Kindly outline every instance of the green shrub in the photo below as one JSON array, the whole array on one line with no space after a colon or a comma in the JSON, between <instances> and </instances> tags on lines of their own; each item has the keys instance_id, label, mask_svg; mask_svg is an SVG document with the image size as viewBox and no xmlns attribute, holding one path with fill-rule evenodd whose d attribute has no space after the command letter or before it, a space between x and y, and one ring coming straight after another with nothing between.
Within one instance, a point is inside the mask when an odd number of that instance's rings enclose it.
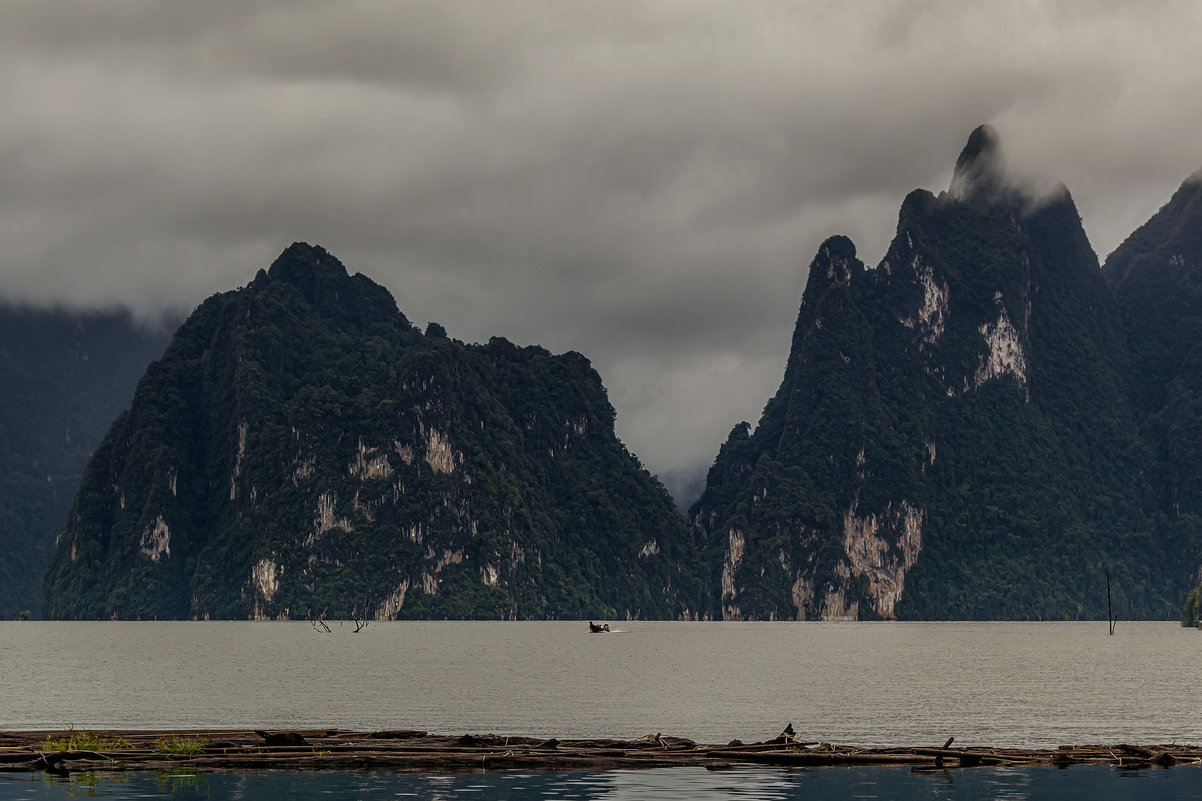
<instances>
[{"instance_id":1,"label":"green shrub","mask_svg":"<svg viewBox=\"0 0 1202 801\"><path fill-rule=\"evenodd\" d=\"M1202 612L1202 584L1189 593L1183 610L1182 625L1186 627L1193 627L1202 628L1202 620L1199 619Z\"/></svg>"},{"instance_id":2,"label":"green shrub","mask_svg":"<svg viewBox=\"0 0 1202 801\"><path fill-rule=\"evenodd\" d=\"M194 755L203 753L209 741L195 736L182 736L173 734L161 738L155 743L154 752L160 754L173 754Z\"/></svg>"},{"instance_id":3,"label":"green shrub","mask_svg":"<svg viewBox=\"0 0 1202 801\"><path fill-rule=\"evenodd\" d=\"M68 737L58 739L48 738L44 745L44 751L74 751L78 750L99 751L109 751L126 750L132 747L128 741L123 739L85 730L77 730L72 726L68 726Z\"/></svg>"}]
</instances>

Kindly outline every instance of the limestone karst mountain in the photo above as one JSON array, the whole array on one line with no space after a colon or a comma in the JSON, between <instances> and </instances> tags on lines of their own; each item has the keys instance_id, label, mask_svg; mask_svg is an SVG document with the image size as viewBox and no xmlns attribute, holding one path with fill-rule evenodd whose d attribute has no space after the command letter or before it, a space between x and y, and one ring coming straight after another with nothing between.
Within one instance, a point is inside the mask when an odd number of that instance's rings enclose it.
<instances>
[{"instance_id":1,"label":"limestone karst mountain","mask_svg":"<svg viewBox=\"0 0 1202 801\"><path fill-rule=\"evenodd\" d=\"M894 239L879 265L864 265L848 238L828 238L811 264L782 383L755 426L736 424L711 467L704 492L682 524L663 488L617 440L604 388L584 357L492 340L483 346L458 343L434 322L421 334L398 310L389 293L318 248L295 244L245 288L206 300L183 326L89 463L45 583L47 614L59 617L294 617L323 612L378 617L709 617L729 619L1052 619L1105 617L1108 574L1120 617L1172 619L1202 575L1202 174L1196 174L1100 268L1065 187L1037 196L1010 177L996 132L984 126L971 134L946 192L913 191L902 204Z\"/></svg>"},{"instance_id":2,"label":"limestone karst mountain","mask_svg":"<svg viewBox=\"0 0 1202 801\"><path fill-rule=\"evenodd\" d=\"M1129 387L1135 409L1140 417L1143 436L1157 458L1154 478L1159 508L1158 525L1173 545L1173 552L1190 552L1190 544L1202 535L1202 169L1190 176L1166 204L1107 258L1102 271L1115 296L1132 357ZM1196 618L1199 593L1195 589L1185 616ZM1186 563L1186 567L1195 567L1194 584L1202 584L1202 565Z\"/></svg>"},{"instance_id":3,"label":"limestone karst mountain","mask_svg":"<svg viewBox=\"0 0 1202 801\"><path fill-rule=\"evenodd\" d=\"M117 420L89 464L46 581L46 612L58 618L263 618L361 614L376 618L674 617L688 614L700 592L689 572L691 555L681 551L685 531L668 494L614 436L614 413L597 374L579 353L555 356L538 347L520 348L502 339L471 346L451 339L434 323L423 334L409 323L387 291L362 275L353 275L323 249L295 243L245 288L214 296L197 308L140 383L131 409Z\"/></svg>"},{"instance_id":4,"label":"limestone karst mountain","mask_svg":"<svg viewBox=\"0 0 1202 801\"><path fill-rule=\"evenodd\" d=\"M1102 271L1114 293L1132 357L1130 385L1134 405L1144 423L1145 435L1158 457L1158 487L1162 493L1161 506L1174 520L1192 528L1202 528L1197 516L1202 514L1202 169L1185 181L1166 205L1107 258Z\"/></svg>"},{"instance_id":5,"label":"limestone karst mountain","mask_svg":"<svg viewBox=\"0 0 1202 801\"><path fill-rule=\"evenodd\" d=\"M754 430L740 423L723 445L689 521L711 564L711 614L727 619L1000 618L1071 618L1105 615L1105 574L1111 573L1124 617L1174 617L1200 553L1198 538L1178 543L1156 527L1151 454L1138 435L1137 419L1123 389L1130 364L1116 310L1067 189L1035 198L1009 179L995 131L984 126L971 134L947 193L913 192L903 202L894 239L881 264L868 269L845 237L828 239L812 263L782 384Z\"/></svg>"}]
</instances>

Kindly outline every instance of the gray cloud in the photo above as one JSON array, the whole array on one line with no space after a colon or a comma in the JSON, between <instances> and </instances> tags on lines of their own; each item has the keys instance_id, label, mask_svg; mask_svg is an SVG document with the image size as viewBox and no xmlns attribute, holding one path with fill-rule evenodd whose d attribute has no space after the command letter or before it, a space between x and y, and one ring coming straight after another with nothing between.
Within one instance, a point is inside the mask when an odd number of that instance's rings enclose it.
<instances>
[{"instance_id":1,"label":"gray cloud","mask_svg":"<svg viewBox=\"0 0 1202 801\"><path fill-rule=\"evenodd\" d=\"M293 239L319 243L390 289L412 320L440 320L456 337L478 341L494 335L588 354L602 374L619 414L619 433L652 470L680 477L706 467L734 422L755 419L780 378L808 262L825 236L846 232L870 263L884 254L902 197L912 188L945 189L959 148L977 123L994 123L1013 166L1070 186L1099 255L1106 255L1201 164L1202 81L1190 36L1202 27L1198 4L818 2L810 3L357 2L47 3L32 1L0 5L0 296L98 306L124 301L143 311L189 307L209 294L244 283Z\"/></svg>"}]
</instances>

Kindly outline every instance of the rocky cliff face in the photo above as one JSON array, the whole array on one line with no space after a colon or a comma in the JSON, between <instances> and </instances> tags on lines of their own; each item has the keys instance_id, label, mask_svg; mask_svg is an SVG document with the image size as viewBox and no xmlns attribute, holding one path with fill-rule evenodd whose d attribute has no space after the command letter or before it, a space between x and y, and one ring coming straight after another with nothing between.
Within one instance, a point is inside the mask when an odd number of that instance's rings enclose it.
<instances>
[{"instance_id":1,"label":"rocky cliff face","mask_svg":"<svg viewBox=\"0 0 1202 801\"><path fill-rule=\"evenodd\" d=\"M1173 615L1175 578L1164 565L1163 540L1151 532L1148 465L1121 382L1128 362L1116 312L1067 190L1032 198L1010 182L992 129L975 130L957 163L951 189L937 196L917 190L903 202L895 238L882 262L870 270L856 258L853 243L839 236L825 242L811 266L783 382L754 430L741 423L722 447L689 522L714 568L712 614L728 619L999 618L1062 618L1104 614L1104 572L1121 577L1124 616Z\"/></svg>"},{"instance_id":2,"label":"rocky cliff face","mask_svg":"<svg viewBox=\"0 0 1202 801\"><path fill-rule=\"evenodd\" d=\"M198 308L142 380L130 411L116 422L89 465L46 582L48 614L56 617L271 618L357 612L372 617L672 617L691 614L701 591L690 573L691 555L684 546L685 531L666 492L623 447L613 432L614 414L596 373L580 354L552 355L539 347L519 348L500 338L481 346L452 341L433 323L424 335L410 325L386 291L361 275L351 275L324 250L297 243L244 289L215 296Z\"/></svg>"}]
</instances>

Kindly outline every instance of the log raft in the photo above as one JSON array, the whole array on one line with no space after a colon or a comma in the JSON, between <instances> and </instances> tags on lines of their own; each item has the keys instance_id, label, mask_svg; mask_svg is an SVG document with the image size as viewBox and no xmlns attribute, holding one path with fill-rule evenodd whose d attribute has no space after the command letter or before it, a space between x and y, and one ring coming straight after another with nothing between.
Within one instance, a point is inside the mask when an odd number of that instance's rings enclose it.
<instances>
[{"instance_id":1,"label":"log raft","mask_svg":"<svg viewBox=\"0 0 1202 801\"><path fill-rule=\"evenodd\" d=\"M796 766L909 765L920 770L998 765L1055 766L1090 764L1135 769L1202 764L1202 746L1174 744L1162 745L1096 744L1043 749L964 747L868 747L776 740L751 744L705 745L685 738L651 735L634 740L592 739L552 739L490 735L445 736L407 730L359 731L324 729L267 732L260 730L203 729L199 730L87 732L99 743L119 743L121 748L57 750L50 746L55 741L63 742L79 732L53 731L0 732L0 772L45 772L55 774L98 771L164 770L223 771L275 769L316 770L381 770L425 772L459 772L489 770L530 770L563 771L698 766L719 769L742 765ZM167 753L164 743L191 742L195 753Z\"/></svg>"}]
</instances>

